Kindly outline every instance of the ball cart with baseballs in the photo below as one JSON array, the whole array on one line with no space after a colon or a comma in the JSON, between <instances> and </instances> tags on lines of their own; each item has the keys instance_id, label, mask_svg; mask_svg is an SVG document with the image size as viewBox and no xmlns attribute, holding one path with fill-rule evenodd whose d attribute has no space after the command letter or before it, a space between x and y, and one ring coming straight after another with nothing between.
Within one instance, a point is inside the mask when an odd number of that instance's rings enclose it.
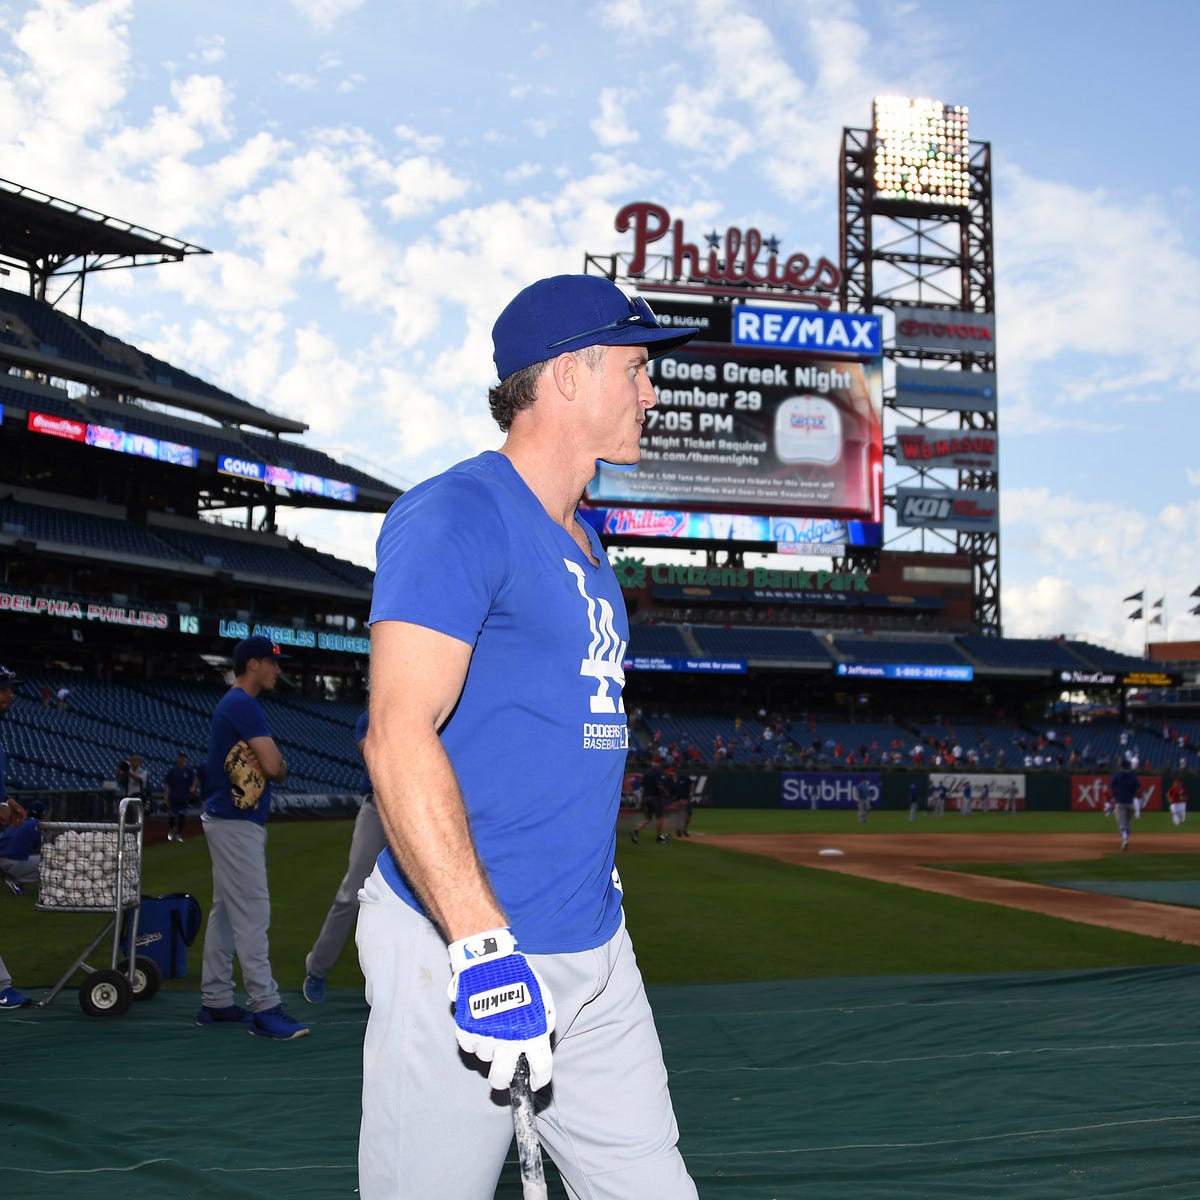
<instances>
[{"instance_id":1,"label":"ball cart with baseballs","mask_svg":"<svg viewBox=\"0 0 1200 1200\"><path fill-rule=\"evenodd\" d=\"M71 823L43 822L38 899L35 907L41 911L81 913L108 912L112 917L52 989L37 1004L38 1009L47 1006L78 970L86 974L78 992L81 1009L90 1016L116 1016L127 1012L133 1002L153 998L161 983L161 973L155 960L136 954L144 820L141 800L127 798L120 801L117 822ZM111 951L108 967L94 968L85 961L111 932Z\"/></svg>"}]
</instances>

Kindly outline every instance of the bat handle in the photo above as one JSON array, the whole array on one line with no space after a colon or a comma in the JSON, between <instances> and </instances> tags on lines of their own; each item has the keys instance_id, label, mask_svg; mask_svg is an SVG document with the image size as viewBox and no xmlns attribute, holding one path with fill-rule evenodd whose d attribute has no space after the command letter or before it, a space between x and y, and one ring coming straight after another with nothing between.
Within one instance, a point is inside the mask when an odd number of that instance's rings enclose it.
<instances>
[{"instance_id":1,"label":"bat handle","mask_svg":"<svg viewBox=\"0 0 1200 1200\"><path fill-rule=\"evenodd\" d=\"M519 1161L523 1200L548 1200L539 1140L536 1129L534 1103L530 1089L529 1066L525 1054L520 1054L510 1087L510 1099Z\"/></svg>"}]
</instances>

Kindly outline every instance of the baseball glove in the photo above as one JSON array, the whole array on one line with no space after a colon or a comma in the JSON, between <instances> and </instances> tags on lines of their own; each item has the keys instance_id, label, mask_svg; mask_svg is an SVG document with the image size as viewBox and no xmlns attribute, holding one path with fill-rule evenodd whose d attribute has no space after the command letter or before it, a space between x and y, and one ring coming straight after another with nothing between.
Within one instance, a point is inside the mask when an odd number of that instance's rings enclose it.
<instances>
[{"instance_id":1,"label":"baseball glove","mask_svg":"<svg viewBox=\"0 0 1200 1200\"><path fill-rule=\"evenodd\" d=\"M231 784L234 804L240 809L251 809L256 808L266 785L266 780L256 755L246 741L242 740L234 744L227 755L223 766Z\"/></svg>"}]
</instances>

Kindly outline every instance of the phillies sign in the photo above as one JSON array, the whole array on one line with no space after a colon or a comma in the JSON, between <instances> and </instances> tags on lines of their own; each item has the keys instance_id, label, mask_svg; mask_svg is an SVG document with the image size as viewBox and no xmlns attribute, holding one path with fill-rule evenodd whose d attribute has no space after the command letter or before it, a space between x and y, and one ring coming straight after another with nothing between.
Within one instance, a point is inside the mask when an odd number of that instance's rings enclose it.
<instances>
[{"instance_id":1,"label":"phillies sign","mask_svg":"<svg viewBox=\"0 0 1200 1200\"><path fill-rule=\"evenodd\" d=\"M614 223L618 233L633 232L634 247L627 274L640 277L645 273L651 247L665 241L665 245L656 251L668 259L671 285L638 280L638 290L680 291L680 284L696 284L695 290L715 295L745 295L748 287L775 287L824 308L829 307L842 281L839 269L823 256L814 263L805 253L780 258L778 239L763 237L759 230L728 227L722 236L715 231L703 237L704 248L687 240L682 220L673 221L667 208L648 202L636 202L621 208Z\"/></svg>"}]
</instances>

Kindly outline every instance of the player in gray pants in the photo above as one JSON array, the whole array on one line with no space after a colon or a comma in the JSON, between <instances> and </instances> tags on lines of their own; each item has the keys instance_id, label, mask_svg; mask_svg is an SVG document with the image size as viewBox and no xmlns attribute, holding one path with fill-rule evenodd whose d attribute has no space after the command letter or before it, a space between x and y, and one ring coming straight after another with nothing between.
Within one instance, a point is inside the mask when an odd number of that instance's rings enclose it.
<instances>
[{"instance_id":1,"label":"player in gray pants","mask_svg":"<svg viewBox=\"0 0 1200 1200\"><path fill-rule=\"evenodd\" d=\"M306 975L302 989L305 999L311 1003L323 1002L326 992L326 977L339 958L358 916L360 889L374 868L376 860L388 841L375 803L369 777L364 770L363 779L364 799L356 818L346 871L317 938L305 960ZM355 734L358 750L361 755L368 728L368 714L364 712L358 719Z\"/></svg>"}]
</instances>

